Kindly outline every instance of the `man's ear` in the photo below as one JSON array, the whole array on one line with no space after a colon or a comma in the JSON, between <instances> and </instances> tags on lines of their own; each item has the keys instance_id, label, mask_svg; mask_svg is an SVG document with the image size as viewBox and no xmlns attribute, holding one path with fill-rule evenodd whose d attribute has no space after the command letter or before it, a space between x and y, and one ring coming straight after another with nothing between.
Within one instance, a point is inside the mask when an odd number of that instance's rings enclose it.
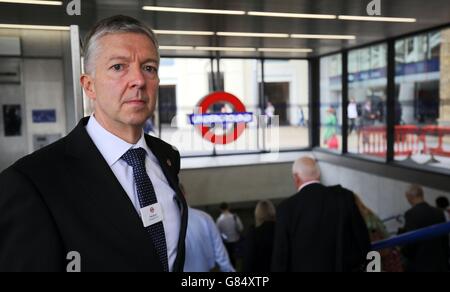
<instances>
[{"instance_id":1,"label":"man's ear","mask_svg":"<svg viewBox=\"0 0 450 292\"><path fill-rule=\"evenodd\" d=\"M302 182L299 176L297 175L299 174L293 174L294 183L297 189L298 188L302 185Z\"/></svg>"},{"instance_id":2,"label":"man's ear","mask_svg":"<svg viewBox=\"0 0 450 292\"><path fill-rule=\"evenodd\" d=\"M80 78L80 82L86 94L91 100L95 101L96 99L96 94L95 89L94 82L93 78L89 75L87 74L83 74Z\"/></svg>"}]
</instances>

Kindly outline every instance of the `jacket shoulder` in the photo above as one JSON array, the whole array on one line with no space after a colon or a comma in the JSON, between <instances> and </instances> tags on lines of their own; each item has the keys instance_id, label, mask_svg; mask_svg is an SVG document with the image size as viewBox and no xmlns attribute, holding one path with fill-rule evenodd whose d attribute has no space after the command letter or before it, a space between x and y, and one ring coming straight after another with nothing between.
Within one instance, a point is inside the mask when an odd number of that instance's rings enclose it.
<instances>
[{"instance_id":1,"label":"jacket shoulder","mask_svg":"<svg viewBox=\"0 0 450 292\"><path fill-rule=\"evenodd\" d=\"M180 159L180 154L177 148L162 140L153 136L145 135L146 141L152 151L154 151L154 154L164 159L168 158L172 164L168 165L173 169L176 175L179 173L181 164Z\"/></svg>"},{"instance_id":2,"label":"jacket shoulder","mask_svg":"<svg viewBox=\"0 0 450 292\"><path fill-rule=\"evenodd\" d=\"M291 209L294 209L299 205L297 204L303 200L301 192L299 192L286 199L279 204L277 208L277 214L281 214L285 215L290 212Z\"/></svg>"},{"instance_id":3,"label":"jacket shoulder","mask_svg":"<svg viewBox=\"0 0 450 292\"><path fill-rule=\"evenodd\" d=\"M338 199L339 201L344 202L348 204L355 204L355 193L352 191L341 186L342 185L337 185L335 186L327 187L328 192L327 192L329 196L332 196Z\"/></svg>"},{"instance_id":4,"label":"jacket shoulder","mask_svg":"<svg viewBox=\"0 0 450 292\"><path fill-rule=\"evenodd\" d=\"M353 196L354 194L354 192L348 189L347 189L340 185L336 185L334 186L328 187L328 189L334 192L342 195L343 196Z\"/></svg>"},{"instance_id":5,"label":"jacket shoulder","mask_svg":"<svg viewBox=\"0 0 450 292\"><path fill-rule=\"evenodd\" d=\"M310 199L317 198L318 195L326 197L328 196L339 197L340 200L344 200L346 201L353 200L354 193L351 191L339 185L329 187L319 184L314 186L314 188L305 189L285 200L278 206L278 211L283 211L291 209L296 207L300 203L304 202L308 202Z\"/></svg>"},{"instance_id":6,"label":"jacket shoulder","mask_svg":"<svg viewBox=\"0 0 450 292\"><path fill-rule=\"evenodd\" d=\"M173 154L179 156L179 152L177 148L174 146L156 137L152 136L146 134L146 139L147 141L151 141L151 143L160 149L167 153Z\"/></svg>"}]
</instances>

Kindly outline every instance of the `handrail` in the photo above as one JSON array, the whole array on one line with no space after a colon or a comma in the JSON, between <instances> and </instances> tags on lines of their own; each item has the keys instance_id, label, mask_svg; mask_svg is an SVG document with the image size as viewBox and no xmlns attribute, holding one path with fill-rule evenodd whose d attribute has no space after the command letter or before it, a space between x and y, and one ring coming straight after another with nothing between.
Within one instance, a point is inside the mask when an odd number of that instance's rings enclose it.
<instances>
[{"instance_id":1,"label":"handrail","mask_svg":"<svg viewBox=\"0 0 450 292\"><path fill-rule=\"evenodd\" d=\"M395 220L398 222L402 222L402 220L404 216L402 215L395 215L397 216L392 216L382 220L383 224L384 223Z\"/></svg>"},{"instance_id":2,"label":"handrail","mask_svg":"<svg viewBox=\"0 0 450 292\"><path fill-rule=\"evenodd\" d=\"M389 239L376 242L372 244L372 250L376 251L377 250L410 244L420 241L428 240L433 238L442 236L450 233L450 222L435 225L425 228L403 234Z\"/></svg>"}]
</instances>

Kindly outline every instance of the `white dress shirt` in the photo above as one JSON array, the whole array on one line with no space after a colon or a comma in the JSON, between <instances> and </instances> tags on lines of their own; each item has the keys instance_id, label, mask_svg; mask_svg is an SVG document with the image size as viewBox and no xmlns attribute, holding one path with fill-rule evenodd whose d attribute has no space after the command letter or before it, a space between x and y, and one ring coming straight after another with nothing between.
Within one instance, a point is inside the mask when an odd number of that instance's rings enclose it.
<instances>
[{"instance_id":1,"label":"white dress shirt","mask_svg":"<svg viewBox=\"0 0 450 292\"><path fill-rule=\"evenodd\" d=\"M358 117L358 111L357 104L355 103L350 103L348 106L348 115L349 119L357 119Z\"/></svg>"},{"instance_id":2,"label":"white dress shirt","mask_svg":"<svg viewBox=\"0 0 450 292\"><path fill-rule=\"evenodd\" d=\"M240 234L244 229L242 222L238 216L229 212L221 214L219 218L217 219L216 224L225 242L232 243L237 243L240 239Z\"/></svg>"},{"instance_id":3,"label":"white dress shirt","mask_svg":"<svg viewBox=\"0 0 450 292\"><path fill-rule=\"evenodd\" d=\"M147 173L153 184L158 202L162 208L164 217L163 222L166 239L169 264L169 270L173 272L173 266L177 255L177 251L179 236L181 215L176 200L176 193L170 186L161 168L157 159L147 145L143 134L136 145L130 144L104 129L92 114L86 127L87 132L117 178L140 216L140 206L135 182L133 174L133 168L126 163L121 157L130 149L142 148L146 150L147 154L145 164Z\"/></svg>"},{"instance_id":4,"label":"white dress shirt","mask_svg":"<svg viewBox=\"0 0 450 292\"><path fill-rule=\"evenodd\" d=\"M210 215L199 210L189 208L188 219L188 224L186 238L186 257L184 269L184 272L210 272L217 264L222 272L235 272L219 231Z\"/></svg>"}]
</instances>

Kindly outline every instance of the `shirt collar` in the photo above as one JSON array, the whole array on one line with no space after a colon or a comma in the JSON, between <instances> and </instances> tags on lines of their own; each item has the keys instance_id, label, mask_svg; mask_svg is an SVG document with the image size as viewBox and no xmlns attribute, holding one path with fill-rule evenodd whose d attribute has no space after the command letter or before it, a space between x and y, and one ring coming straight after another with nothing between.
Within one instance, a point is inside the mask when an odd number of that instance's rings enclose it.
<instances>
[{"instance_id":1,"label":"shirt collar","mask_svg":"<svg viewBox=\"0 0 450 292\"><path fill-rule=\"evenodd\" d=\"M299 192L305 188L306 187L313 184L320 184L320 181L316 180L314 181L312 181L305 183L301 186L300 187L298 190L298 192Z\"/></svg>"},{"instance_id":2,"label":"shirt collar","mask_svg":"<svg viewBox=\"0 0 450 292\"><path fill-rule=\"evenodd\" d=\"M101 126L93 115L90 118L86 128L87 131L94 143L101 153L110 167L111 167L120 160L123 155L129 150L135 148L142 148L146 150L147 154L150 154L149 149L145 141L144 133L142 134L137 144L134 145L127 142L111 133Z\"/></svg>"}]
</instances>

